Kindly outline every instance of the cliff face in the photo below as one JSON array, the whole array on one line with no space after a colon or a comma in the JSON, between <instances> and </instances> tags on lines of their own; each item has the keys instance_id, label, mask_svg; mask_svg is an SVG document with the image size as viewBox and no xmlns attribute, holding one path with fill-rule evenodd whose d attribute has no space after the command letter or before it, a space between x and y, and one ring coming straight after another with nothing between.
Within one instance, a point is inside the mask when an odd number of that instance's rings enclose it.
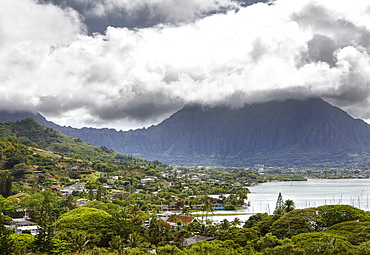
<instances>
[{"instance_id":1,"label":"cliff face","mask_svg":"<svg viewBox=\"0 0 370 255\"><path fill-rule=\"evenodd\" d=\"M258 104L246 105L242 108L234 109L226 107L203 107L198 105L188 106L173 115L158 125L145 130L136 130L123 133L120 148L121 152L144 156L155 157L166 162L186 162L234 165L250 162L257 163L286 163L290 161L301 162L333 160L337 160L351 153L361 153L368 150L370 143L370 129L368 124L361 120L356 120L340 109L332 106L321 99L298 100L274 101Z\"/></svg>"},{"instance_id":2,"label":"cliff face","mask_svg":"<svg viewBox=\"0 0 370 255\"><path fill-rule=\"evenodd\" d=\"M121 153L169 163L191 165L207 165L242 166L254 164L289 165L305 165L345 163L358 162L358 155L366 156L370 149L370 126L362 120L354 119L342 110L329 104L323 100L318 98L303 100L272 101L264 103L246 105L241 108L232 109L226 106L204 107L197 105L186 106L158 125L143 129L120 132L110 129L96 129L90 128L76 129L68 127L52 126L67 135L80 138L93 145L110 147Z\"/></svg>"}]
</instances>

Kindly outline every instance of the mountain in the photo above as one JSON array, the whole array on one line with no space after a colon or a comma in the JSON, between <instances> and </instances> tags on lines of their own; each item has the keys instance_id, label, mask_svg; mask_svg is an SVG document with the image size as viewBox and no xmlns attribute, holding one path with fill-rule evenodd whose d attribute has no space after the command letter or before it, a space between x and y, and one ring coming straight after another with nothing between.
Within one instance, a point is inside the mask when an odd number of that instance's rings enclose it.
<instances>
[{"instance_id":1,"label":"mountain","mask_svg":"<svg viewBox=\"0 0 370 255\"><path fill-rule=\"evenodd\" d=\"M152 162L131 156L129 156L120 154L104 146L99 147L89 144L78 138L73 138L65 135L53 128L43 126L38 123L31 117L28 117L20 121L10 122L4 122L0 123L0 148L4 145L4 141L8 141L25 145L30 147L54 152L58 154L62 154L69 157L92 161L111 163L118 165L155 165L166 166L158 161ZM19 116L25 117L27 113L20 113ZM9 157L5 149L5 154ZM12 117L16 119L15 116Z\"/></svg>"},{"instance_id":2,"label":"mountain","mask_svg":"<svg viewBox=\"0 0 370 255\"><path fill-rule=\"evenodd\" d=\"M354 119L342 110L329 104L321 99L314 98L305 100L296 100L274 101L263 103L246 105L242 108L232 109L226 106L204 107L197 105L187 106L156 126L146 129L124 132L119 151L147 158L154 158L173 163L219 165L231 165L231 166L256 164L291 165L307 165L345 162L349 163L355 159L352 155L368 153L370 146L370 126L360 119Z\"/></svg>"},{"instance_id":3,"label":"mountain","mask_svg":"<svg viewBox=\"0 0 370 255\"><path fill-rule=\"evenodd\" d=\"M273 101L255 104L247 104L240 108L233 109L226 106L205 107L200 105L189 105L180 110L158 125L142 129L118 132L112 129L98 129L88 128L76 129L68 127L53 127L67 135L80 138L94 145L105 146L123 154L131 155L147 159L182 165L208 165L245 166L255 164L282 165L326 165L335 166L347 164L366 162L370 151L370 126L362 120L354 119L341 109L333 106L318 97L304 100L297 100Z\"/></svg>"}]
</instances>

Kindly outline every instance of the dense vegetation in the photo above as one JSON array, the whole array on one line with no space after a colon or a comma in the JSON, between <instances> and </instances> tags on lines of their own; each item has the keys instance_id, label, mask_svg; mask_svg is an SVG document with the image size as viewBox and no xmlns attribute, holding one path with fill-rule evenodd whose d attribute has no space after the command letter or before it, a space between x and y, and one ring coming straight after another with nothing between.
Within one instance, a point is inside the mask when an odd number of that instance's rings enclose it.
<instances>
[{"instance_id":1,"label":"dense vegetation","mask_svg":"<svg viewBox=\"0 0 370 255\"><path fill-rule=\"evenodd\" d=\"M172 226L144 208L148 197L142 196L141 199L132 195L124 199L114 199L107 201L92 200L84 205L77 207L74 197L61 198L56 191L49 190L31 195L25 195L11 196L6 199L0 196L0 208L4 215L0 215L0 219L3 224L20 209L32 208L31 219L38 223L42 229L37 236L26 233L14 234L11 229L7 228L0 224L0 254L150 254L154 253L159 254L282 254L370 254L370 237L369 233L370 225L370 214L348 205L329 205L303 209L294 209L294 202L290 200L283 201L278 199L274 213L270 215L261 213L251 216L243 225L237 218L231 222L226 220L217 224L210 221L200 222L184 223L180 220ZM200 236L208 241L202 241L184 246L183 241L192 236Z\"/></svg>"},{"instance_id":2,"label":"dense vegetation","mask_svg":"<svg viewBox=\"0 0 370 255\"><path fill-rule=\"evenodd\" d=\"M109 163L112 163L120 165L136 165L149 164L152 162L129 156L120 154L104 146L98 147L90 145L79 138L72 138L65 135L52 128L43 126L39 124L31 118L27 118L23 120L15 122L6 122L0 123L0 138L36 148L53 151L62 156L77 158L83 160L85 159L90 161L99 160ZM160 164L160 161L155 163Z\"/></svg>"},{"instance_id":3,"label":"dense vegetation","mask_svg":"<svg viewBox=\"0 0 370 255\"><path fill-rule=\"evenodd\" d=\"M203 168L171 167L157 161L153 162L119 154L105 147L94 147L77 138L67 137L53 129L41 126L30 118L19 122L0 123L0 254L154 254L258 254L370 254L370 234L370 214L348 205L334 205L303 209L294 209L294 201L286 200L279 194L273 215L259 214L253 215L244 224L237 218L231 222L226 220L218 224L208 220L208 216L217 213L214 206L223 206L231 211L246 206L249 185L272 180L305 180L306 173L336 177L330 168L327 172L307 169L264 168L264 172L260 174L261 166L249 169L225 168L221 169ZM13 218L23 217L25 213L40 227L37 236L26 230L18 234L4 225L10 225ZM181 216L189 216L193 210L201 212L200 222L183 222ZM159 218L157 214L167 210L172 210L177 213L170 223ZM368 173L367 168L360 171L341 170L341 177ZM68 186L77 183L84 186L82 190L64 191ZM185 245L187 238L208 240ZM209 195L218 195L215 199Z\"/></svg>"}]
</instances>

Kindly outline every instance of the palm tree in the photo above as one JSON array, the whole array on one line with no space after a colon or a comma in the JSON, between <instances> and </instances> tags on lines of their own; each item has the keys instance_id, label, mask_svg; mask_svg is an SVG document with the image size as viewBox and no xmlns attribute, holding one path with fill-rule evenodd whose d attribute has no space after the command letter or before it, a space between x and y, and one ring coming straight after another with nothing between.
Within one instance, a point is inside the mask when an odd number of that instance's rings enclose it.
<instances>
[{"instance_id":1,"label":"palm tree","mask_svg":"<svg viewBox=\"0 0 370 255\"><path fill-rule=\"evenodd\" d=\"M134 248L138 247L140 245L142 238L137 232L134 232L130 234L127 240L128 244L129 247Z\"/></svg>"},{"instance_id":2,"label":"palm tree","mask_svg":"<svg viewBox=\"0 0 370 255\"><path fill-rule=\"evenodd\" d=\"M241 220L239 218L235 217L233 221L230 223L234 226L239 226L241 224Z\"/></svg>"},{"instance_id":3,"label":"palm tree","mask_svg":"<svg viewBox=\"0 0 370 255\"><path fill-rule=\"evenodd\" d=\"M295 209L295 204L293 200L286 200L284 203L284 213L287 213Z\"/></svg>"},{"instance_id":4,"label":"palm tree","mask_svg":"<svg viewBox=\"0 0 370 255\"><path fill-rule=\"evenodd\" d=\"M225 219L219 224L219 228L224 231L228 230L231 225L231 223L226 219Z\"/></svg>"},{"instance_id":5,"label":"palm tree","mask_svg":"<svg viewBox=\"0 0 370 255\"><path fill-rule=\"evenodd\" d=\"M206 212L206 220L207 222L208 213L213 213L214 210L213 205L213 199L210 197L205 195L202 197L201 198L202 205L201 210L204 212Z\"/></svg>"}]
</instances>

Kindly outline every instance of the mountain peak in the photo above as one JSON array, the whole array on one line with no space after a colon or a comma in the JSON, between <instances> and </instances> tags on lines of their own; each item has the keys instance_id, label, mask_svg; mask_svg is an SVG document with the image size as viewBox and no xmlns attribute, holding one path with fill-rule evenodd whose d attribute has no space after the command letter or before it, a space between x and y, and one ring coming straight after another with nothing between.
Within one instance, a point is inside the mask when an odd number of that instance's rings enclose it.
<instances>
[{"instance_id":1,"label":"mountain peak","mask_svg":"<svg viewBox=\"0 0 370 255\"><path fill-rule=\"evenodd\" d=\"M234 108L227 106L205 106L194 104L186 106L158 125L143 129L120 132L110 129L98 129L90 128L76 129L68 127L61 127L40 117L36 121L44 125L55 128L66 135L81 139L93 145L111 148L118 152L151 160L159 160L163 162L181 165L206 165L245 166L257 164L286 165L348 164L357 161L363 155L370 152L370 126L362 120L355 119L339 108L331 105L320 98L309 98L304 100L290 99L248 104L238 108ZM353 155L360 155L356 159Z\"/></svg>"}]
</instances>

